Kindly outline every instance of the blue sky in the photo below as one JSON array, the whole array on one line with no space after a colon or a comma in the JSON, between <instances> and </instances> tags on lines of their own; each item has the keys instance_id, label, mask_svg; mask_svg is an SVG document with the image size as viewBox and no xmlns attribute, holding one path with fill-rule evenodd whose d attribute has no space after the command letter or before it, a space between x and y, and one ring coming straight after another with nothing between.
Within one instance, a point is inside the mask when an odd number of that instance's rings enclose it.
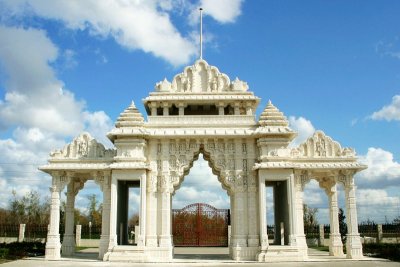
<instances>
[{"instance_id":1,"label":"blue sky","mask_svg":"<svg viewBox=\"0 0 400 267\"><path fill-rule=\"evenodd\" d=\"M141 102L154 88L155 83L165 78L170 80L186 66L192 64L198 57L198 6L204 7L204 58L234 80L236 76L249 83L250 90L262 99L257 114L261 112L269 98L289 118L292 128L300 132L296 144L304 140L316 129L320 129L343 145L355 148L362 162L369 164L370 168L357 176L360 220L372 219L381 221L399 216L400 198L400 147L398 139L400 127L400 34L399 1L269 1L211 0L189 1L177 0L127 1L94 1L0 0L0 207L5 207L13 189L22 194L31 189L47 194L50 178L36 170L38 165L45 163L50 150L61 147L82 131L88 131L100 141L111 146L105 136L118 116L133 100L141 111L145 113ZM187 178L173 201L182 205L194 201L197 167ZM326 212L326 198L316 184L309 184L308 204L320 208L321 220ZM220 197L225 193L215 184L209 188L211 203L229 203ZM86 193L97 189L95 185L88 184L88 189L77 196L84 202Z\"/></svg>"}]
</instances>

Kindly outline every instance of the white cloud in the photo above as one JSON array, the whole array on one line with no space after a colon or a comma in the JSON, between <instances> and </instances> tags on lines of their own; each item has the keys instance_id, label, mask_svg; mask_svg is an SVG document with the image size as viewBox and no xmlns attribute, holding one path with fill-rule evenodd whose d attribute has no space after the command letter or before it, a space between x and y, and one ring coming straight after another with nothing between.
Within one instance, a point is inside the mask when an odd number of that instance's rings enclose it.
<instances>
[{"instance_id":1,"label":"white cloud","mask_svg":"<svg viewBox=\"0 0 400 267\"><path fill-rule=\"evenodd\" d=\"M388 195L387 191L386 191L382 189L360 189L356 191L357 193L357 202L359 206L369 206L373 205L378 206L397 205L398 201L398 197L393 197Z\"/></svg>"},{"instance_id":2,"label":"white cloud","mask_svg":"<svg viewBox=\"0 0 400 267\"><path fill-rule=\"evenodd\" d=\"M367 155L361 156L359 161L369 166L367 169L357 174L356 179L358 185L367 188L385 188L389 186L400 186L400 164L394 160L392 153L384 150L380 148L374 148L372 147L368 149Z\"/></svg>"},{"instance_id":3,"label":"white cloud","mask_svg":"<svg viewBox=\"0 0 400 267\"><path fill-rule=\"evenodd\" d=\"M235 22L236 18L241 14L241 6L244 0L201 0L200 3L201 6L204 10L204 15L209 15L219 22L224 23L230 23Z\"/></svg>"},{"instance_id":4,"label":"white cloud","mask_svg":"<svg viewBox=\"0 0 400 267\"><path fill-rule=\"evenodd\" d=\"M305 141L311 136L312 136L315 131L315 129L311 122L305 118L304 117L300 117L296 118L295 116L290 116L289 119L289 125L292 129L298 133L297 137L291 142L290 146L292 147L296 147Z\"/></svg>"},{"instance_id":5,"label":"white cloud","mask_svg":"<svg viewBox=\"0 0 400 267\"><path fill-rule=\"evenodd\" d=\"M58 80L49 64L55 61L58 55L58 48L51 42L43 31L35 29L25 29L21 28L0 26L0 63L6 74L6 88L5 101L0 103L0 119L2 128L15 125L28 128L35 127L59 134L64 134L73 135L83 129L83 124L80 118L81 111L84 106L83 101L76 101L72 93L66 90L61 91L60 89L63 85L62 81Z\"/></svg>"},{"instance_id":6,"label":"white cloud","mask_svg":"<svg viewBox=\"0 0 400 267\"><path fill-rule=\"evenodd\" d=\"M392 99L392 103L383 107L383 108L378 111L374 112L370 117L371 119L376 120L383 120L390 121L395 120L400 121L400 95L394 95Z\"/></svg>"},{"instance_id":7,"label":"white cloud","mask_svg":"<svg viewBox=\"0 0 400 267\"><path fill-rule=\"evenodd\" d=\"M4 1L4 3L9 9L4 11L23 16L34 14L47 19L51 19L62 21L67 28L75 30L88 30L93 36L110 37L114 38L120 45L129 49L138 49L164 59L175 65L186 63L196 54L197 50L192 42L186 37L182 36L172 23L169 14L167 13L169 5L160 1L117 1L107 0L99 1L95 0L77 1L17 0Z\"/></svg>"},{"instance_id":8,"label":"white cloud","mask_svg":"<svg viewBox=\"0 0 400 267\"><path fill-rule=\"evenodd\" d=\"M66 69L70 69L74 68L78 65L78 61L76 59L76 52L70 49L66 49L63 53L63 60L64 66Z\"/></svg>"},{"instance_id":9,"label":"white cloud","mask_svg":"<svg viewBox=\"0 0 400 267\"><path fill-rule=\"evenodd\" d=\"M193 203L206 203L216 207L217 208L229 208L229 198L226 191L223 189L221 184L216 176L212 174L212 169L208 166L208 162L200 155L198 160L194 164L189 174L185 177L180 188L176 192L173 198L173 208L182 208Z\"/></svg>"},{"instance_id":10,"label":"white cloud","mask_svg":"<svg viewBox=\"0 0 400 267\"><path fill-rule=\"evenodd\" d=\"M32 189L37 191L43 196L47 196L50 183L50 177L36 169L41 165L45 163L50 151L56 148L62 148L67 140L84 130L88 131L102 142L107 142L105 146L112 146L105 136L112 126L111 120L103 111L91 112L84 109L85 105L83 101L78 101L70 91L62 89L63 83L56 77L55 72L51 65L59 56L59 50L47 36L45 32L37 29L0 26L0 62L5 79L5 93L4 100L0 100L0 127L12 131L12 138L0 139L0 181L4 186L0 188L0 206L5 207L12 190L16 190L20 196Z\"/></svg>"},{"instance_id":11,"label":"white cloud","mask_svg":"<svg viewBox=\"0 0 400 267\"><path fill-rule=\"evenodd\" d=\"M104 111L90 112L85 111L84 113L83 111L83 119L86 125L86 131L90 133L95 139L103 144L107 147L112 147L113 145L110 141L106 136L107 133L112 129L114 125L112 121L109 117Z\"/></svg>"}]
</instances>

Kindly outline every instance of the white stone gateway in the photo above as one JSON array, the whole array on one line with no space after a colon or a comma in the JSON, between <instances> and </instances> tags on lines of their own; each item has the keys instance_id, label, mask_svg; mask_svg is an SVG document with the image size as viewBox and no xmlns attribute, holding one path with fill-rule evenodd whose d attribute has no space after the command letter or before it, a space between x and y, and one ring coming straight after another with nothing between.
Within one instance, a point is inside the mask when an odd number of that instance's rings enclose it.
<instances>
[{"instance_id":1,"label":"white stone gateway","mask_svg":"<svg viewBox=\"0 0 400 267\"><path fill-rule=\"evenodd\" d=\"M287 118L270 101L257 121L255 117L255 111L260 99L248 90L248 84L236 78L233 82L215 67L200 59L192 66L188 66L170 82L166 79L156 84L155 91L143 100L148 115L146 122L133 103L119 116L113 130L107 135L116 149L106 149L87 133L83 133L62 149L51 153L48 164L39 169L52 175L51 198L51 218L46 247L46 260L58 260L61 255L72 255L75 249L73 212L76 194L87 180L92 179L99 185L103 193L102 229L99 252L99 258L105 261L170 262L174 256L174 248L171 230L171 198L201 152L207 161L230 197L231 213L231 237L229 247L230 258L237 261L247 260L256 261L307 260L307 248L303 223L303 188L310 179L316 179L329 196L330 218L330 255L344 255L339 230L336 184L341 183L345 189L347 227L348 231L346 247L348 258L362 258L362 250L358 229L355 195L354 174L367 166L358 163L354 150L343 147L319 130L304 143L292 149L287 146L297 134L288 126ZM137 246L128 245L127 216L127 205L128 189L131 185L140 188L139 232L137 236ZM265 186L274 186L275 225L282 228L276 231L276 244L269 244L267 232ZM60 193L67 186L67 199L64 241L60 244L59 223Z\"/></svg>"}]
</instances>

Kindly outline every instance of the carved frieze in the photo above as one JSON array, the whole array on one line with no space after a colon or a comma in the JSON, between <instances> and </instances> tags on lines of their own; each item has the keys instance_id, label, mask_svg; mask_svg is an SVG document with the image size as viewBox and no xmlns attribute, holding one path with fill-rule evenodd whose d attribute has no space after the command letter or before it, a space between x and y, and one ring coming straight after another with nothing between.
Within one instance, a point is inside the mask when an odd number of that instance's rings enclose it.
<instances>
[{"instance_id":1,"label":"carved frieze","mask_svg":"<svg viewBox=\"0 0 400 267\"><path fill-rule=\"evenodd\" d=\"M113 158L116 154L116 150L112 149L105 149L104 145L98 142L92 137L91 137L89 133L82 133L77 137L69 144L65 146L62 150L58 150L54 151L50 154L51 159L93 159L100 158L98 159L107 158Z\"/></svg>"},{"instance_id":2,"label":"carved frieze","mask_svg":"<svg viewBox=\"0 0 400 267\"><path fill-rule=\"evenodd\" d=\"M191 93L199 93L203 92L214 93L234 91L235 92L244 92L248 90L248 86L246 82L242 81L236 78L232 83L226 74L222 73L214 66L209 65L206 61L200 59L196 61L194 65L186 67L182 73L176 75L170 83L166 78L162 81L156 84L155 89L158 92L168 92Z\"/></svg>"},{"instance_id":3,"label":"carved frieze","mask_svg":"<svg viewBox=\"0 0 400 267\"><path fill-rule=\"evenodd\" d=\"M316 131L313 136L309 138L302 144L298 147L291 150L290 154L292 157L309 158L355 158L355 153L353 149L349 148L341 148L340 144L331 138L321 131Z\"/></svg>"}]
</instances>

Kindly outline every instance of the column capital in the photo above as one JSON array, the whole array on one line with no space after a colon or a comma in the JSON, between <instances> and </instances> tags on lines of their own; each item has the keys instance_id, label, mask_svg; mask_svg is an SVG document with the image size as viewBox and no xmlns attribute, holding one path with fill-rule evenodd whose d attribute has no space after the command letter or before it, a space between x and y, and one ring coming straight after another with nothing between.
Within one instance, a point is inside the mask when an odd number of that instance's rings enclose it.
<instances>
[{"instance_id":1,"label":"column capital","mask_svg":"<svg viewBox=\"0 0 400 267\"><path fill-rule=\"evenodd\" d=\"M310 171L308 170L295 170L294 172L296 189L299 190L304 191L304 188L307 183L311 180L310 176Z\"/></svg>"},{"instance_id":2,"label":"column capital","mask_svg":"<svg viewBox=\"0 0 400 267\"><path fill-rule=\"evenodd\" d=\"M356 172L357 171L351 170L340 170L337 177L337 181L343 184L345 187L346 188L354 187L354 179L353 177Z\"/></svg>"},{"instance_id":3,"label":"column capital","mask_svg":"<svg viewBox=\"0 0 400 267\"><path fill-rule=\"evenodd\" d=\"M50 189L52 193L53 192L57 191L60 192L64 189L64 187L68 185L72 179L73 174L72 172L64 171L56 171L52 173L52 185Z\"/></svg>"},{"instance_id":4,"label":"column capital","mask_svg":"<svg viewBox=\"0 0 400 267\"><path fill-rule=\"evenodd\" d=\"M319 182L319 187L325 190L325 191L328 196L331 194L333 189L336 193L336 180L334 176L325 176L323 177L317 178L318 184Z\"/></svg>"},{"instance_id":5,"label":"column capital","mask_svg":"<svg viewBox=\"0 0 400 267\"><path fill-rule=\"evenodd\" d=\"M99 185L102 192L104 192L104 189L109 187L111 183L110 178L111 180L111 171L107 170L103 171L95 171L91 173L95 183Z\"/></svg>"}]
</instances>

